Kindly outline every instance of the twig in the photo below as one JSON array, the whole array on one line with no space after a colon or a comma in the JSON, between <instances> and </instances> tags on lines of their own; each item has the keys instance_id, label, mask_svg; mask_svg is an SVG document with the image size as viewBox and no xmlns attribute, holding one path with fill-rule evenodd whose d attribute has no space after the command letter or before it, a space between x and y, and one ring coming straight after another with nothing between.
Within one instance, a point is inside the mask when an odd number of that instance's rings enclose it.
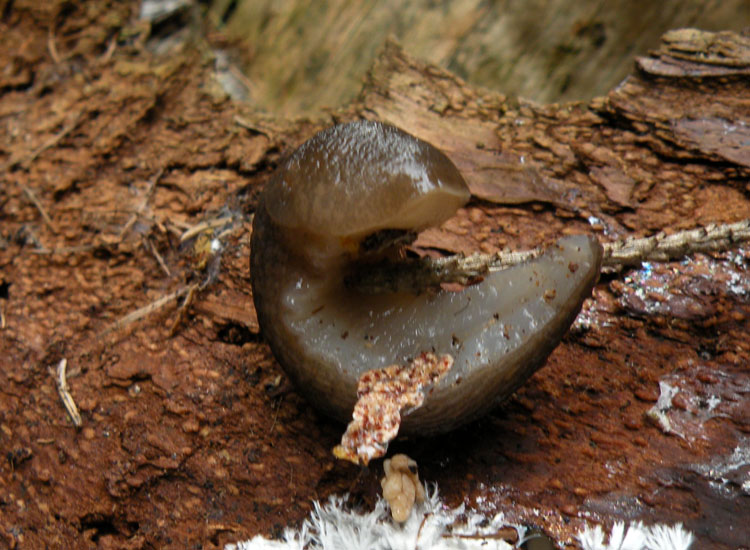
<instances>
[{"instance_id":1,"label":"twig","mask_svg":"<svg viewBox=\"0 0 750 550\"><path fill-rule=\"evenodd\" d=\"M143 199L138 207L128 220L121 230L118 237L121 239L134 224L145 209L159 180L164 172L164 168L160 168L154 176L150 179L149 184Z\"/></svg>"},{"instance_id":2,"label":"twig","mask_svg":"<svg viewBox=\"0 0 750 550\"><path fill-rule=\"evenodd\" d=\"M159 264L162 269L169 278L171 273L165 261L161 255L158 251L155 244L148 238L144 239L147 247Z\"/></svg>"},{"instance_id":3,"label":"twig","mask_svg":"<svg viewBox=\"0 0 750 550\"><path fill-rule=\"evenodd\" d=\"M88 252L95 249L108 246L107 244L90 244L86 245L74 246L69 247L47 248L38 248L29 250L31 254L44 255L59 255L74 254Z\"/></svg>"},{"instance_id":4,"label":"twig","mask_svg":"<svg viewBox=\"0 0 750 550\"><path fill-rule=\"evenodd\" d=\"M41 215L45 223L51 232L56 234L57 231L50 217L36 195L29 187L19 181L18 184L31 203L35 206Z\"/></svg>"},{"instance_id":5,"label":"twig","mask_svg":"<svg viewBox=\"0 0 750 550\"><path fill-rule=\"evenodd\" d=\"M110 60L115 51L117 44L117 40L114 36L110 41L106 50L100 59L101 62L105 63Z\"/></svg>"},{"instance_id":6,"label":"twig","mask_svg":"<svg viewBox=\"0 0 750 550\"><path fill-rule=\"evenodd\" d=\"M55 146L60 141L70 132L77 127L78 124L81 117L81 113L78 113L59 133L53 136L33 152L25 159L20 162L22 167L28 169L30 166L36 159L39 155L48 149Z\"/></svg>"},{"instance_id":7,"label":"twig","mask_svg":"<svg viewBox=\"0 0 750 550\"><path fill-rule=\"evenodd\" d=\"M184 295L194 291L196 288L200 287L200 283L194 283L183 287L141 308L132 312L116 321L102 331L101 336L119 330L161 308Z\"/></svg>"},{"instance_id":8,"label":"twig","mask_svg":"<svg viewBox=\"0 0 750 550\"><path fill-rule=\"evenodd\" d=\"M269 137L268 133L260 128L256 125L238 115L234 117L235 123L241 127L246 129L255 134L266 135L264 136Z\"/></svg>"},{"instance_id":9,"label":"twig","mask_svg":"<svg viewBox=\"0 0 750 550\"><path fill-rule=\"evenodd\" d=\"M281 404L281 399L282 401L283 397L280 397L277 402L277 404L273 420L270 427L268 431L269 434L272 433L274 428L277 421L278 416Z\"/></svg>"},{"instance_id":10,"label":"twig","mask_svg":"<svg viewBox=\"0 0 750 550\"><path fill-rule=\"evenodd\" d=\"M225 226L233 222L235 217L229 216L225 217L219 218L207 221L201 222L191 227L180 236L180 241L183 242L200 233L207 230Z\"/></svg>"},{"instance_id":11,"label":"twig","mask_svg":"<svg viewBox=\"0 0 750 550\"><path fill-rule=\"evenodd\" d=\"M70 393L66 377L67 360L63 358L58 365L57 370L57 380L58 392L65 408L73 423L76 428L80 428L82 425L82 419L72 396Z\"/></svg>"},{"instance_id":12,"label":"twig","mask_svg":"<svg viewBox=\"0 0 750 550\"><path fill-rule=\"evenodd\" d=\"M64 127L61 131L39 147L25 158L15 162L11 162L9 166L4 167L5 172L19 165L25 169L29 168L40 154L46 150L54 146L79 124L80 114L79 112L70 123ZM22 190L31 203L35 206L40 213L45 223L52 233L58 233L50 217L34 192L28 186L21 182L16 183Z\"/></svg>"},{"instance_id":13,"label":"twig","mask_svg":"<svg viewBox=\"0 0 750 550\"><path fill-rule=\"evenodd\" d=\"M487 274L528 260L542 254L541 248L515 252L502 251L491 255L475 254L465 257L461 255L436 259L424 258L395 263L388 262L372 265L364 265L346 278L347 286L369 294L388 292L407 292L418 293L431 288L437 288L443 283L471 284ZM695 253L727 250L750 240L750 219L731 224L713 224L668 235L662 232L647 238L631 238L604 244L603 267L620 267L640 264L647 261L664 262L677 259Z\"/></svg>"},{"instance_id":14,"label":"twig","mask_svg":"<svg viewBox=\"0 0 750 550\"><path fill-rule=\"evenodd\" d=\"M668 235L662 232L650 237L642 238L631 238L604 244L604 265L611 266L619 266L636 265L646 261L665 262L699 252L711 252L727 250L743 242L750 241L750 219L732 224L713 224Z\"/></svg>"},{"instance_id":15,"label":"twig","mask_svg":"<svg viewBox=\"0 0 750 550\"><path fill-rule=\"evenodd\" d=\"M48 40L47 42L48 50L53 61L57 65L59 65L61 61L58 51L57 51L55 38L54 31L53 27L50 27L48 33Z\"/></svg>"},{"instance_id":16,"label":"twig","mask_svg":"<svg viewBox=\"0 0 750 550\"><path fill-rule=\"evenodd\" d=\"M176 333L185 316L185 313L193 301L194 297L199 285L192 285L189 290L183 302L178 310L177 315L170 329L169 336L174 336Z\"/></svg>"}]
</instances>

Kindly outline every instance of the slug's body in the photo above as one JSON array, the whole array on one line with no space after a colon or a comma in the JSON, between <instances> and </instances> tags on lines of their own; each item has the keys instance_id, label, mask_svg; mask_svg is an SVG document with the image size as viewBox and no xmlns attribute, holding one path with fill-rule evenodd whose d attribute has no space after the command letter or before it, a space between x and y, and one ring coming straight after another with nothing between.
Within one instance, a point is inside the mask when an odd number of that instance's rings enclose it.
<instances>
[{"instance_id":1,"label":"slug's body","mask_svg":"<svg viewBox=\"0 0 750 550\"><path fill-rule=\"evenodd\" d=\"M301 146L276 172L260 199L253 226L251 265L253 294L260 324L276 358L302 393L323 411L343 421L349 420L357 395L357 379L367 370L403 363L427 350L454 357L453 370L434 388L422 407L404 416L400 432L424 434L447 431L484 414L509 395L538 368L566 332L598 277L602 249L595 238L580 236L563 239L538 259L487 276L483 282L458 292L365 295L346 287L343 282L353 262L367 261L369 236L391 230L415 232L444 221L469 199L468 188L452 162L432 146L390 126L364 121L328 128Z\"/></svg>"}]
</instances>

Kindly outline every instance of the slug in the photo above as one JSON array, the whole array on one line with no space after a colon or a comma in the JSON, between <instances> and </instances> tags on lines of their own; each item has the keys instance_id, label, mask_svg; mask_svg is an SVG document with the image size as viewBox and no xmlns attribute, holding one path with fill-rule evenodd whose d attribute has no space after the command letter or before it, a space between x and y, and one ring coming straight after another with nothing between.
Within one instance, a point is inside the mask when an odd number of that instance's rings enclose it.
<instances>
[{"instance_id":1,"label":"slug","mask_svg":"<svg viewBox=\"0 0 750 550\"><path fill-rule=\"evenodd\" d=\"M459 292L439 291L415 295L403 292L368 295L347 287L343 281L353 266L394 254L404 237L445 221L469 200L470 194L462 175L447 157L431 145L392 126L376 122L360 121L324 129L298 148L277 169L258 200L251 241L251 282L259 323L271 350L298 390L323 412L344 422L350 419L357 396L358 379L365 371L403 363L426 352L451 355L455 361L450 371L431 390L420 408L404 413L400 433L423 435L449 431L488 412L530 378L563 337L598 278L602 254L597 238L582 235L563 238L534 260L487 275L484 280Z\"/></svg>"}]
</instances>

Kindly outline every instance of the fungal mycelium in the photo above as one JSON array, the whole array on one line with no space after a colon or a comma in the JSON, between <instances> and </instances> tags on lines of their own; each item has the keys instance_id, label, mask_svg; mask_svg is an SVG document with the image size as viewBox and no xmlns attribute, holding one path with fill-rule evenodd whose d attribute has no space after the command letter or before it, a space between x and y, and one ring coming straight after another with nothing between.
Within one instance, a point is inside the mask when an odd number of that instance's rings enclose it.
<instances>
[{"instance_id":1,"label":"fungal mycelium","mask_svg":"<svg viewBox=\"0 0 750 550\"><path fill-rule=\"evenodd\" d=\"M598 277L602 250L596 238L583 235L564 237L535 259L485 276L482 281L458 291L364 293L344 283L348 275L370 263L397 258L400 247L420 231L449 219L471 197L466 184L454 164L433 146L394 127L375 122L361 121L331 127L313 136L278 167L259 200L253 226L251 264L253 295L260 326L276 358L303 395L324 412L345 422L351 419L363 373L395 365L408 366L427 353L452 358L452 367L440 376L417 381L415 391L425 392L420 407L408 402L400 420L400 433L427 434L449 431L486 413L514 391L539 368L564 335Z\"/></svg>"}]
</instances>

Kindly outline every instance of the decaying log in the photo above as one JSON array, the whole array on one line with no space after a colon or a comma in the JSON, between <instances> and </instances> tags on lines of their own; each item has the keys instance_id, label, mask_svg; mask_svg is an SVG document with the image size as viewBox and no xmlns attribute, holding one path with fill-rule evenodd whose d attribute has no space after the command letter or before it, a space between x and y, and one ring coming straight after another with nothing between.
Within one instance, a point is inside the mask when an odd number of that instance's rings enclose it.
<instances>
[{"instance_id":1,"label":"decaying log","mask_svg":"<svg viewBox=\"0 0 750 550\"><path fill-rule=\"evenodd\" d=\"M483 2L476 0L453 0L446 2L385 0L374 4L344 0L331 0L312 9L307 2L296 0L210 0L209 17L238 45L250 83L248 94L251 100L277 112L306 113L313 108L337 106L356 96L362 78L385 41L391 35L413 56L450 70L474 85L546 103L563 100L586 100L605 93L630 73L633 56L643 54L658 45L660 36L669 29L691 27L740 31L750 20L750 5L742 0L662 0L659 4L626 0L566 0Z\"/></svg>"},{"instance_id":2,"label":"decaying log","mask_svg":"<svg viewBox=\"0 0 750 550\"><path fill-rule=\"evenodd\" d=\"M142 548L195 543L214 548L301 521L313 500L350 491L366 504L373 502L380 476L337 463L330 451L342 433L299 398L263 343L252 310L248 266L250 221L260 190L283 155L329 123L363 117L392 123L442 148L464 172L475 198L453 220L420 235L411 252L422 256L532 249L567 233L594 232L605 242L739 222L750 213L750 42L736 33L669 32L657 53L637 59L631 75L607 95L587 103L544 105L474 88L451 73L417 60L390 42L373 67L358 100L318 121L279 119L231 101L208 57L186 46L165 58L148 52L149 26L131 22L136 3L112 11L57 2L41 5L15 1L0 10L3 35L20 49L0 48L0 116L3 123L0 256L0 439L7 460L0 462L1 539L8 547L82 544ZM747 457L749 452L750 250L742 247L604 275L573 329L542 370L492 415L446 438L397 443L420 464L421 477L437 482L446 501L490 512L504 511L509 522L537 525L566 545L586 523L638 520L684 524L697 535L697 548L734 549L748 541ZM103 339L100 335L112 323L180 289L203 287L182 310L169 304ZM81 415L80 432L71 427L48 370L67 358L66 386Z\"/></svg>"}]
</instances>

